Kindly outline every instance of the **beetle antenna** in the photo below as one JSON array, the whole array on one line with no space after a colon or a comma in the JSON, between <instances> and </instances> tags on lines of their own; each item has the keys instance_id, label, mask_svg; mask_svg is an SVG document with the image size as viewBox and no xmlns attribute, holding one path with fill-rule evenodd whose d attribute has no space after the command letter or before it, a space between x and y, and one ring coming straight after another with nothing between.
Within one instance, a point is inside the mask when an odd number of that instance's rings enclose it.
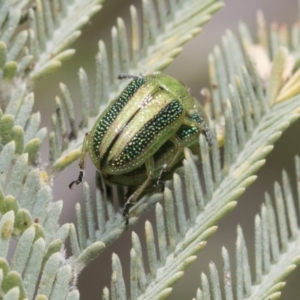
<instances>
[{"instance_id":1,"label":"beetle antenna","mask_svg":"<svg viewBox=\"0 0 300 300\"><path fill-rule=\"evenodd\" d=\"M202 128L204 132L205 138L209 147L211 147L213 143L213 139L211 135L209 127L208 127L203 118L199 115L198 114L201 124Z\"/></svg>"},{"instance_id":2,"label":"beetle antenna","mask_svg":"<svg viewBox=\"0 0 300 300\"><path fill-rule=\"evenodd\" d=\"M207 142L210 147L213 145L213 141L210 130L205 122L204 125L203 123L205 137Z\"/></svg>"},{"instance_id":3,"label":"beetle antenna","mask_svg":"<svg viewBox=\"0 0 300 300\"><path fill-rule=\"evenodd\" d=\"M142 74L138 75L139 76L130 74L124 73L119 75L118 74L118 79L129 79L129 78L133 79L137 79L143 77Z\"/></svg>"},{"instance_id":4,"label":"beetle antenna","mask_svg":"<svg viewBox=\"0 0 300 300\"><path fill-rule=\"evenodd\" d=\"M212 136L210 130L208 126L204 120L201 116L199 116L201 123L201 124L203 128L204 134L207 142L210 147L212 146L213 142Z\"/></svg>"}]
</instances>

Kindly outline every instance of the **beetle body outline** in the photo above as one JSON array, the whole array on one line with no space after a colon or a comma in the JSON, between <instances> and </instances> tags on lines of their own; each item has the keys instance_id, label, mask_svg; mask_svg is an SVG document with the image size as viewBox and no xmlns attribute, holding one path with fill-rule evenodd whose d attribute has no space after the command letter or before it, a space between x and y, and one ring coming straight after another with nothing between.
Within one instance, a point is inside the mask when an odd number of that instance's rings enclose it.
<instances>
[{"instance_id":1,"label":"beetle body outline","mask_svg":"<svg viewBox=\"0 0 300 300\"><path fill-rule=\"evenodd\" d=\"M112 101L100 116L89 133L85 137L79 162L80 170L78 179L70 183L70 189L74 183L81 184L84 175L85 155L87 151L93 163L103 176L106 182L121 185L138 186L124 205L123 214L128 225L129 208L140 196L153 180L157 180L157 185L163 187L163 175L171 170L182 158L183 147L191 147L197 143L199 134L204 133L208 144L212 146L212 139L208 125L208 120L201 105L181 82L167 75L161 74L152 74L143 76L122 75L118 78L134 78L116 99Z\"/></svg>"}]
</instances>

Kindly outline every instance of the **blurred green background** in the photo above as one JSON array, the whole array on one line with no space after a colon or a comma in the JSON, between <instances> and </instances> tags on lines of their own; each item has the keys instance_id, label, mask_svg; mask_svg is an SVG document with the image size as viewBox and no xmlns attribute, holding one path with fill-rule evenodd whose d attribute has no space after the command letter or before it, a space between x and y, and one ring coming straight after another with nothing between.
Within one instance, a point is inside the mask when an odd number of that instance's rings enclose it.
<instances>
[{"instance_id":1,"label":"blurred green background","mask_svg":"<svg viewBox=\"0 0 300 300\"><path fill-rule=\"evenodd\" d=\"M250 261L254 263L253 252L253 237L254 215L258 213L266 191L272 192L273 182L281 179L281 172L284 167L293 176L294 172L293 161L296 154L300 155L300 143L299 139L300 125L299 121L290 127L276 145L272 153L268 156L266 165L259 171L257 180L240 199L237 208L220 222L218 232L210 239L206 248L199 253L197 261L188 268L183 279L176 284L169 299L192 299L196 294L196 289L200 284L200 275L202 271L208 274L208 263L213 260L220 269L222 265L221 258L221 248L224 244L231 253L232 268L234 267L236 228L237 224L241 225L244 231L249 252ZM258 10L262 10L268 23L276 22L280 24L285 23L289 26L298 20L298 14L299 8L296 0L224 0L226 6L213 17L211 21L205 26L201 34L184 46L183 52L164 72L179 79L191 88L194 95L201 99L199 92L203 87L209 86L207 64L208 55L215 45L221 44L221 38L228 28L237 33L237 28L240 21L246 22L255 37L256 31L256 14ZM36 99L35 110L40 110L42 117L42 125L50 128L50 115L55 110L54 97L59 95L59 82L65 83L69 87L73 100L78 101L79 89L77 72L81 66L86 70L91 81L93 81L95 71L94 64L94 58L98 50L97 42L101 39L110 45L110 31L118 16L128 19L129 13L129 4L135 4L140 8L140 1L120 0L107 0L103 5L103 9L84 27L82 35L74 45L76 52L75 56L69 61L65 62L59 72L39 81L35 87ZM129 253L131 246L131 229L111 246L79 276L78 283L81 294L81 299L86 300L101 299L103 286L110 286L111 266L111 253L118 253L122 263L125 280L129 278ZM75 222L75 202L82 202L83 195L81 186L70 192L68 185L78 170L76 162L60 174L54 181L54 190L53 201L64 199L64 210L60 223ZM300 300L300 268L289 277L281 299L286 300ZM153 210L141 218L138 223L133 229L137 232L143 242L145 219L153 220ZM94 192L94 183L95 167L89 162L87 167L86 178ZM48 162L48 143L43 145L42 162Z\"/></svg>"}]
</instances>

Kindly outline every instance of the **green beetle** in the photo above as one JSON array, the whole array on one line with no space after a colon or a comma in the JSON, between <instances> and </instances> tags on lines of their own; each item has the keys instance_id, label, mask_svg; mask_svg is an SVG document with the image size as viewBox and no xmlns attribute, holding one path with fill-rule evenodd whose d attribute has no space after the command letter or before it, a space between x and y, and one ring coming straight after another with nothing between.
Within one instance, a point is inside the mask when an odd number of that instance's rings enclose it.
<instances>
[{"instance_id":1,"label":"green beetle","mask_svg":"<svg viewBox=\"0 0 300 300\"><path fill-rule=\"evenodd\" d=\"M183 157L183 148L197 144L199 134L204 132L208 145L212 146L212 139L208 125L208 120L201 105L181 82L167 75L161 74L152 74L145 76L136 76L125 74L119 76L119 79L129 78L133 79L124 90L107 108L98 119L90 132L86 136L83 143L79 166L80 172L77 180L71 182L69 186L71 189L74 183L78 185L83 181L85 162L85 155L87 151L93 163L100 172L106 182L121 185L132 186L134 191L127 200L124 206L123 215L126 219L126 224L128 224L130 206L134 204L149 185L156 182L157 186L163 187L163 175L171 170Z\"/></svg>"}]
</instances>

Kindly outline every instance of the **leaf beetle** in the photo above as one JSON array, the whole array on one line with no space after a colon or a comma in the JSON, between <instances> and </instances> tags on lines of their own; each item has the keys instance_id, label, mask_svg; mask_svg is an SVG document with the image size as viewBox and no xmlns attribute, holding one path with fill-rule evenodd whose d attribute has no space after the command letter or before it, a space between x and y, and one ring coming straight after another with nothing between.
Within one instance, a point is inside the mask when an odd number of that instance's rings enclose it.
<instances>
[{"instance_id":1,"label":"leaf beetle","mask_svg":"<svg viewBox=\"0 0 300 300\"><path fill-rule=\"evenodd\" d=\"M127 74L120 75L118 79L130 78L132 80L118 97L114 100L110 104L100 116L89 133L87 133L83 142L79 165L80 169L78 179L69 183L70 190L75 182L78 186L83 181L86 153L88 152L92 161L107 183L129 186L133 187L134 192L128 198L123 209L123 215L128 225L130 206L134 204L149 185L154 182L163 189L163 175L171 170L183 157L183 148L192 146L198 143L199 134L203 133L209 145L212 146L212 139L208 124L208 120L201 105L181 82L167 75L158 73L144 76L135 76Z\"/></svg>"}]
</instances>

